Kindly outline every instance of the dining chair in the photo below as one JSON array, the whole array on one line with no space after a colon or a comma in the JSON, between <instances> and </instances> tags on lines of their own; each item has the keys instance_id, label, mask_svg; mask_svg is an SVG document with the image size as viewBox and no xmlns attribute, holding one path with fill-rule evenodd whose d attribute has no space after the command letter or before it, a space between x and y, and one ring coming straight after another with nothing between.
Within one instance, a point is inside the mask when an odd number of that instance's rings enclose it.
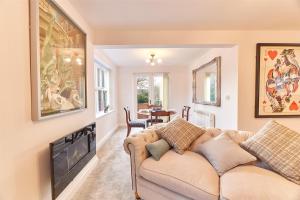
<instances>
[{"instance_id":1,"label":"dining chair","mask_svg":"<svg viewBox=\"0 0 300 200\"><path fill-rule=\"evenodd\" d=\"M168 117L168 123L170 120L171 113L168 111L158 110L156 111L151 111L150 120L151 125L159 123L163 123L163 119L160 119L160 117Z\"/></svg>"},{"instance_id":2,"label":"dining chair","mask_svg":"<svg viewBox=\"0 0 300 200\"><path fill-rule=\"evenodd\" d=\"M182 110L182 118L185 118L187 122L188 120L189 122L189 112L191 107L187 106L184 106Z\"/></svg>"},{"instance_id":3,"label":"dining chair","mask_svg":"<svg viewBox=\"0 0 300 200\"><path fill-rule=\"evenodd\" d=\"M130 113L130 111L128 107L126 108L125 106L124 108L126 116L127 132L127 137L128 137L131 131L131 128L141 128L145 129L146 125L146 121L138 120L134 120L136 121L131 120Z\"/></svg>"}]
</instances>

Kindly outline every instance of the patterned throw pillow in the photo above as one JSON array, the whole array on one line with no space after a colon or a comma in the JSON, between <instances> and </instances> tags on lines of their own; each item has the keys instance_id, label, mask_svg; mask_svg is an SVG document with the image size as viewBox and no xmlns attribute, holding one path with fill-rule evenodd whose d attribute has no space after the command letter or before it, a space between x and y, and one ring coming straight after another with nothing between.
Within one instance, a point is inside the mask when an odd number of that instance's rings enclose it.
<instances>
[{"instance_id":1,"label":"patterned throw pillow","mask_svg":"<svg viewBox=\"0 0 300 200\"><path fill-rule=\"evenodd\" d=\"M163 128L157 130L157 134L162 138L164 139L174 148L175 152L180 153L178 154L183 154L184 152L190 145L194 140L204 133L205 133L205 129L203 129L197 126L192 124L181 118L176 118L170 122Z\"/></svg>"},{"instance_id":2,"label":"patterned throw pillow","mask_svg":"<svg viewBox=\"0 0 300 200\"><path fill-rule=\"evenodd\" d=\"M300 184L300 134L280 124L275 121L270 121L255 135L244 142L241 143L241 145L255 155L260 159L268 164L272 169L296 184Z\"/></svg>"}]
</instances>

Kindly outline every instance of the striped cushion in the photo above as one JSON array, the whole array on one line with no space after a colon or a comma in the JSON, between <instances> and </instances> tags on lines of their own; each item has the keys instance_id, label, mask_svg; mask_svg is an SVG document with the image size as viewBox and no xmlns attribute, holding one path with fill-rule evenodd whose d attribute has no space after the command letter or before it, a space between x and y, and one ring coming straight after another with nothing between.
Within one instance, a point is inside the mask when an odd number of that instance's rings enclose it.
<instances>
[{"instance_id":1,"label":"striped cushion","mask_svg":"<svg viewBox=\"0 0 300 200\"><path fill-rule=\"evenodd\" d=\"M174 148L175 152L180 153L178 154L183 154L184 152L190 145L194 140L204 133L205 133L205 129L203 129L197 126L192 124L181 118L176 118L170 122L163 128L157 130L157 134L162 138L164 139Z\"/></svg>"},{"instance_id":2,"label":"striped cushion","mask_svg":"<svg viewBox=\"0 0 300 200\"><path fill-rule=\"evenodd\" d=\"M241 143L241 145L255 155L260 159L268 164L272 169L296 184L300 184L300 134L296 132L291 130L275 121L270 121L255 135L244 142Z\"/></svg>"}]
</instances>

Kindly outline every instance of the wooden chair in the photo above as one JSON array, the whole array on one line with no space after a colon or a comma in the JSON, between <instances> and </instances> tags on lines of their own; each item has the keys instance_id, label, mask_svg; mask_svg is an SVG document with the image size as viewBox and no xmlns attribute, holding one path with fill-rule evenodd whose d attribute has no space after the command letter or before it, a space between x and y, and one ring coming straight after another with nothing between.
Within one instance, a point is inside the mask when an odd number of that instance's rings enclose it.
<instances>
[{"instance_id":1,"label":"wooden chair","mask_svg":"<svg viewBox=\"0 0 300 200\"><path fill-rule=\"evenodd\" d=\"M149 118L151 119L147 119L146 122L147 127L153 124L162 123L163 123L163 119L156 118L155 120L155 118L153 119Z\"/></svg>"},{"instance_id":2,"label":"wooden chair","mask_svg":"<svg viewBox=\"0 0 300 200\"><path fill-rule=\"evenodd\" d=\"M189 112L191 107L187 106L184 106L182 110L182 118L185 118L187 122L188 120L189 122Z\"/></svg>"},{"instance_id":3,"label":"wooden chair","mask_svg":"<svg viewBox=\"0 0 300 200\"><path fill-rule=\"evenodd\" d=\"M132 121L130 115L130 111L129 109L124 107L125 112L126 116L127 132L127 137L128 137L131 131L131 128L141 128L145 129L146 125L146 121Z\"/></svg>"},{"instance_id":4,"label":"wooden chair","mask_svg":"<svg viewBox=\"0 0 300 200\"><path fill-rule=\"evenodd\" d=\"M170 116L171 116L170 112L166 111L152 111L151 114L150 121L151 125L159 123L161 123L164 121L161 119L158 118L160 117L168 117L168 123L170 120Z\"/></svg>"}]
</instances>

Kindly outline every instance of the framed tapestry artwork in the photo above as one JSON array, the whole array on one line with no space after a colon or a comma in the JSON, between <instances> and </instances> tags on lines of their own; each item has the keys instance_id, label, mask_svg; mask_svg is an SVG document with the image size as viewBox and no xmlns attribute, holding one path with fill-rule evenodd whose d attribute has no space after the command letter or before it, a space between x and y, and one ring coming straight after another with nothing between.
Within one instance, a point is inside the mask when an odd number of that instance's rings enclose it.
<instances>
[{"instance_id":1,"label":"framed tapestry artwork","mask_svg":"<svg viewBox=\"0 0 300 200\"><path fill-rule=\"evenodd\" d=\"M299 86L300 72L300 44L282 44L260 43L257 44L256 79L256 90L255 113L255 118L294 117L300 117L300 90Z\"/></svg>"},{"instance_id":2,"label":"framed tapestry artwork","mask_svg":"<svg viewBox=\"0 0 300 200\"><path fill-rule=\"evenodd\" d=\"M82 110L87 107L86 92L86 35L79 26L70 19L58 5L51 0L30 0L30 21L31 43L31 66L32 110L32 120L40 120L62 115Z\"/></svg>"}]
</instances>

